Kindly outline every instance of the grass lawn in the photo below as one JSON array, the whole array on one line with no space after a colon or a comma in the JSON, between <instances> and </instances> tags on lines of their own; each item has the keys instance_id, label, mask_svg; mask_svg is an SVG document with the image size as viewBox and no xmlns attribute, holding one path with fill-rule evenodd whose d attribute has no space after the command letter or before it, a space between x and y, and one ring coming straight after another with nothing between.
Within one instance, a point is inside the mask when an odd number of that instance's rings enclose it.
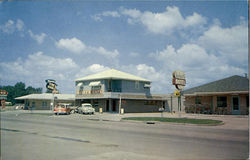
<instances>
[{"instance_id":1,"label":"grass lawn","mask_svg":"<svg viewBox=\"0 0 250 160\"><path fill-rule=\"evenodd\" d=\"M122 118L123 120L127 120L144 121L152 121L167 122L178 123L193 124L210 125L215 125L222 124L222 121L218 120L204 119L199 119L183 118L169 118L153 117L128 117L126 118Z\"/></svg>"}]
</instances>

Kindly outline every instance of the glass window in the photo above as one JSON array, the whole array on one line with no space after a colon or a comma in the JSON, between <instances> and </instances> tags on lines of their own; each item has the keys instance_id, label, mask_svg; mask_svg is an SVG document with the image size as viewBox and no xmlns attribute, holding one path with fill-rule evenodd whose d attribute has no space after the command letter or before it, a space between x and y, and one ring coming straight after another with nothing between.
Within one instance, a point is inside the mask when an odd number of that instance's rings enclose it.
<instances>
[{"instance_id":1,"label":"glass window","mask_svg":"<svg viewBox=\"0 0 250 160\"><path fill-rule=\"evenodd\" d=\"M227 107L227 97L225 96L218 96L217 99L217 107Z\"/></svg>"},{"instance_id":2,"label":"glass window","mask_svg":"<svg viewBox=\"0 0 250 160\"><path fill-rule=\"evenodd\" d=\"M201 104L201 97L195 97L195 104Z\"/></svg>"},{"instance_id":3,"label":"glass window","mask_svg":"<svg viewBox=\"0 0 250 160\"><path fill-rule=\"evenodd\" d=\"M246 107L249 108L249 96L246 96Z\"/></svg>"},{"instance_id":4,"label":"glass window","mask_svg":"<svg viewBox=\"0 0 250 160\"><path fill-rule=\"evenodd\" d=\"M111 92L111 80L108 80L108 92Z\"/></svg>"},{"instance_id":5,"label":"glass window","mask_svg":"<svg viewBox=\"0 0 250 160\"><path fill-rule=\"evenodd\" d=\"M47 102L43 101L42 104L43 107L47 107Z\"/></svg>"},{"instance_id":6,"label":"glass window","mask_svg":"<svg viewBox=\"0 0 250 160\"><path fill-rule=\"evenodd\" d=\"M138 89L139 89L139 81L136 81L135 84L135 88Z\"/></svg>"}]
</instances>

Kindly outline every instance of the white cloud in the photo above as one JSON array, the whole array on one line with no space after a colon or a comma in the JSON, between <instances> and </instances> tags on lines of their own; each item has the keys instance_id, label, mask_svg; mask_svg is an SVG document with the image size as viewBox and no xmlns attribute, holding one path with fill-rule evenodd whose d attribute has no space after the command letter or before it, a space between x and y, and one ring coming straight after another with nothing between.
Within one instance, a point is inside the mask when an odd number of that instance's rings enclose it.
<instances>
[{"instance_id":1,"label":"white cloud","mask_svg":"<svg viewBox=\"0 0 250 160\"><path fill-rule=\"evenodd\" d=\"M37 87L43 87L46 85L45 84L44 80L50 78L54 79L60 84L59 88L64 89L68 91L74 91L74 79L72 79L72 78L79 69L78 65L70 58L56 58L49 56L45 55L41 52L36 52L38 53L31 54L25 59L18 58L16 61L10 62L1 62L0 65L1 71L1 75L5 76L0 78L4 81L22 81L26 83L27 85L31 85Z\"/></svg>"},{"instance_id":2,"label":"white cloud","mask_svg":"<svg viewBox=\"0 0 250 160\"><path fill-rule=\"evenodd\" d=\"M44 33L39 34L41 35L35 34L30 30L28 30L28 32L31 38L35 40L35 42L36 40L38 44L42 44L44 40L47 35Z\"/></svg>"},{"instance_id":3,"label":"white cloud","mask_svg":"<svg viewBox=\"0 0 250 160\"><path fill-rule=\"evenodd\" d=\"M215 55L221 57L221 60L228 62L226 63L239 64L247 64L248 48L248 35L247 37L248 29L246 23L242 23L242 24L234 26L230 28L223 28L219 25L216 24L212 26L206 31L204 33L198 40L197 43L203 47L210 52L217 54Z\"/></svg>"},{"instance_id":4,"label":"white cloud","mask_svg":"<svg viewBox=\"0 0 250 160\"><path fill-rule=\"evenodd\" d=\"M169 77L173 71L177 70L181 70L186 73L187 81L187 87L194 86L214 80L226 77L232 75L243 75L246 71L242 68L236 66L232 66L227 63L222 59L212 54L209 54L205 49L200 46L196 44L185 44L177 50L172 45L167 46L164 50L155 53L151 53L150 56L155 58L158 61L162 63L162 69Z\"/></svg>"},{"instance_id":5,"label":"white cloud","mask_svg":"<svg viewBox=\"0 0 250 160\"><path fill-rule=\"evenodd\" d=\"M109 67L106 67L102 65L98 64L93 64L91 65L86 69L92 73L96 73L104 71L110 69Z\"/></svg>"},{"instance_id":6,"label":"white cloud","mask_svg":"<svg viewBox=\"0 0 250 160\"><path fill-rule=\"evenodd\" d=\"M75 78L80 78L88 75L93 74L104 71L110 69L110 68L103 65L97 64L93 64L85 68L82 68L75 76Z\"/></svg>"},{"instance_id":7,"label":"white cloud","mask_svg":"<svg viewBox=\"0 0 250 160\"><path fill-rule=\"evenodd\" d=\"M18 19L16 23L16 27L18 31L23 31L24 29L24 22L22 20Z\"/></svg>"},{"instance_id":8,"label":"white cloud","mask_svg":"<svg viewBox=\"0 0 250 160\"><path fill-rule=\"evenodd\" d=\"M119 55L118 49L117 51L116 49L112 51L109 51L102 47L89 47L89 51L93 53L97 53L105 56L111 56L109 57L114 58Z\"/></svg>"},{"instance_id":9,"label":"white cloud","mask_svg":"<svg viewBox=\"0 0 250 160\"><path fill-rule=\"evenodd\" d=\"M61 39L57 42L55 43L57 47L61 49L65 49L73 53L77 53L77 54L81 53L90 54L97 54L102 55L108 58L114 58L119 55L119 54L118 50L109 51L103 47L102 46L98 47L94 47L85 45L82 41L74 37L75 38L67 39Z\"/></svg>"},{"instance_id":10,"label":"white cloud","mask_svg":"<svg viewBox=\"0 0 250 160\"><path fill-rule=\"evenodd\" d=\"M68 50L72 52L73 53L80 53L85 50L86 47L84 43L78 39L74 37L75 38L67 39L60 39L57 43L56 41L56 46L59 48Z\"/></svg>"},{"instance_id":11,"label":"white cloud","mask_svg":"<svg viewBox=\"0 0 250 160\"><path fill-rule=\"evenodd\" d=\"M116 11L106 11L101 14L103 16L119 17L120 17L120 14Z\"/></svg>"},{"instance_id":12,"label":"white cloud","mask_svg":"<svg viewBox=\"0 0 250 160\"><path fill-rule=\"evenodd\" d=\"M94 15L90 17L96 21L102 22L103 20L100 15Z\"/></svg>"},{"instance_id":13,"label":"white cloud","mask_svg":"<svg viewBox=\"0 0 250 160\"><path fill-rule=\"evenodd\" d=\"M5 24L0 26L0 29L4 32L10 34L14 32L15 31L15 27L14 22L13 20L8 20Z\"/></svg>"},{"instance_id":14,"label":"white cloud","mask_svg":"<svg viewBox=\"0 0 250 160\"><path fill-rule=\"evenodd\" d=\"M167 6L166 11L159 13L154 13L149 11L141 12L140 10L134 9L129 9L121 8L120 11L122 15L129 16L128 21L129 24L134 24L138 23L143 25L144 26L151 32L157 34L170 34L174 32L175 31L180 31L184 29L190 29L190 27L195 28L200 27L204 24L206 23L206 18L195 12L191 15L186 17L183 17L179 10L179 8L174 6L173 7Z\"/></svg>"},{"instance_id":15,"label":"white cloud","mask_svg":"<svg viewBox=\"0 0 250 160\"><path fill-rule=\"evenodd\" d=\"M24 24L22 20L18 19L17 20L16 22L10 19L11 20L8 20L5 24L1 25L0 26L0 30L2 30L2 32L10 34L14 33L16 31L23 31L24 29Z\"/></svg>"},{"instance_id":16,"label":"white cloud","mask_svg":"<svg viewBox=\"0 0 250 160\"><path fill-rule=\"evenodd\" d=\"M98 14L91 16L95 21L101 21L99 22L103 21L102 17L108 17L108 16L116 18L121 16L120 15L117 11L105 11L100 14Z\"/></svg>"}]
</instances>

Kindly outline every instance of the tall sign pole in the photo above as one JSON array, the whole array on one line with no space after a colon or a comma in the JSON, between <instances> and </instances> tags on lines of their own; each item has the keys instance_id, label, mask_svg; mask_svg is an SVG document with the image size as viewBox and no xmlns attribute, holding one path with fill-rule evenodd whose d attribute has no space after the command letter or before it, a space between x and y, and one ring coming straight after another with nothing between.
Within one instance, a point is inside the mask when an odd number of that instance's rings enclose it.
<instances>
[{"instance_id":1,"label":"tall sign pole","mask_svg":"<svg viewBox=\"0 0 250 160\"><path fill-rule=\"evenodd\" d=\"M52 79L49 79L45 80L46 84L46 88L51 91L52 91L52 97L51 104L52 102L51 107L52 105L51 109L53 113L53 111L55 106L55 99L54 94L58 94L59 92L56 88L57 84L55 83L56 81Z\"/></svg>"},{"instance_id":2,"label":"tall sign pole","mask_svg":"<svg viewBox=\"0 0 250 160\"><path fill-rule=\"evenodd\" d=\"M184 88L186 84L186 82L185 73L182 71L176 70L178 71L174 71L172 75L173 76L172 83L176 88L178 90L174 92L174 95L178 97L178 113L180 118L181 116L181 94L182 94L181 92Z\"/></svg>"}]
</instances>

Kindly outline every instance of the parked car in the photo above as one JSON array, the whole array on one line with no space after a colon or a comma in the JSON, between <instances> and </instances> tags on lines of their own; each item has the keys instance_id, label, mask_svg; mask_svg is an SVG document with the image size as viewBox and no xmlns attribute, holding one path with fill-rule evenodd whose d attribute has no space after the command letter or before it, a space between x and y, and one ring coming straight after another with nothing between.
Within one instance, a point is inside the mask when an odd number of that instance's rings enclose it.
<instances>
[{"instance_id":1,"label":"parked car","mask_svg":"<svg viewBox=\"0 0 250 160\"><path fill-rule=\"evenodd\" d=\"M57 105L54 109L54 114L57 114L55 115L60 114L65 114L69 115L71 111L69 104L61 104Z\"/></svg>"},{"instance_id":2,"label":"parked car","mask_svg":"<svg viewBox=\"0 0 250 160\"><path fill-rule=\"evenodd\" d=\"M78 113L83 114L94 114L95 113L95 109L93 108L91 104L87 103L83 103L81 107L78 108Z\"/></svg>"}]
</instances>

